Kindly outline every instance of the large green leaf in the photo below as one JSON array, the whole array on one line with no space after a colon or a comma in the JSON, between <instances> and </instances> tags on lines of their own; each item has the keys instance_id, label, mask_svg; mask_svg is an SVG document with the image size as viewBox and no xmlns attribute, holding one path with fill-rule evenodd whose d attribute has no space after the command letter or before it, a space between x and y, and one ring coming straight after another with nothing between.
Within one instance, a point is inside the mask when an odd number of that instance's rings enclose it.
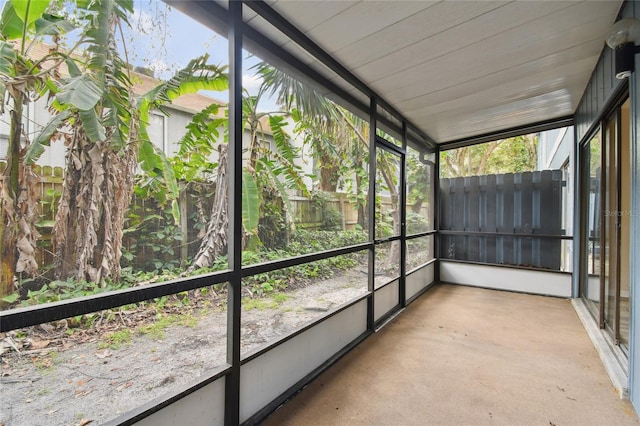
<instances>
[{"instance_id":1,"label":"large green leaf","mask_svg":"<svg viewBox=\"0 0 640 426\"><path fill-rule=\"evenodd\" d=\"M29 26L42 16L48 7L51 0L10 0L17 14L24 23Z\"/></svg>"},{"instance_id":2,"label":"large green leaf","mask_svg":"<svg viewBox=\"0 0 640 426\"><path fill-rule=\"evenodd\" d=\"M91 78L90 76L85 74L70 78L57 95L58 101L63 104L70 104L82 111L87 111L95 107L101 98L103 93L95 82Z\"/></svg>"},{"instance_id":3,"label":"large green leaf","mask_svg":"<svg viewBox=\"0 0 640 426\"><path fill-rule=\"evenodd\" d=\"M68 71L70 76L76 78L81 76L82 74L77 64L74 59L73 59L69 57L65 59L65 64L67 65Z\"/></svg>"},{"instance_id":4,"label":"large green leaf","mask_svg":"<svg viewBox=\"0 0 640 426\"><path fill-rule=\"evenodd\" d=\"M207 77L197 77L197 76L186 79L182 82L178 90L170 90L167 94L170 99L173 100L187 93L195 93L200 90L223 91L228 89L228 79L226 75L220 75L213 78Z\"/></svg>"},{"instance_id":5,"label":"large green leaf","mask_svg":"<svg viewBox=\"0 0 640 426\"><path fill-rule=\"evenodd\" d=\"M161 168L161 163L158 156L155 151L153 143L148 140L143 140L140 145L138 155L138 159L141 167L143 171L150 172L154 172Z\"/></svg>"},{"instance_id":6,"label":"large green leaf","mask_svg":"<svg viewBox=\"0 0 640 426\"><path fill-rule=\"evenodd\" d=\"M105 139L106 135L105 129L100 120L95 110L90 110L86 111L79 111L79 116L82 122L83 129L89 138L92 142L96 142L101 141Z\"/></svg>"},{"instance_id":7,"label":"large green leaf","mask_svg":"<svg viewBox=\"0 0 640 426\"><path fill-rule=\"evenodd\" d=\"M278 189L278 193L281 198L284 202L286 210L291 214L293 213L293 206L288 196L287 191L285 187L272 167L265 168L270 176L272 182Z\"/></svg>"},{"instance_id":8,"label":"large green leaf","mask_svg":"<svg viewBox=\"0 0 640 426\"><path fill-rule=\"evenodd\" d=\"M271 130L273 139L279 151L284 158L293 163L296 155L295 149L290 142L289 136L286 132L285 127L288 123L283 116L273 115L269 115L269 123Z\"/></svg>"},{"instance_id":9,"label":"large green leaf","mask_svg":"<svg viewBox=\"0 0 640 426\"><path fill-rule=\"evenodd\" d=\"M157 147L147 138L141 141L138 154L138 159L142 170L151 176L150 181L158 180L156 176L160 175L168 192L169 198L172 203L172 214L177 225L180 219L179 209L176 208L177 204L176 201L179 196L179 189L173 168L171 164L163 152Z\"/></svg>"},{"instance_id":10,"label":"large green leaf","mask_svg":"<svg viewBox=\"0 0 640 426\"><path fill-rule=\"evenodd\" d=\"M185 68L179 71L170 80L155 87L143 95L141 99L150 101L147 107L154 106L158 108L185 94L195 93L201 90L222 91L228 89L228 77L224 72L227 68L207 64L209 56L205 54L189 62Z\"/></svg>"},{"instance_id":11,"label":"large green leaf","mask_svg":"<svg viewBox=\"0 0 640 426\"><path fill-rule=\"evenodd\" d=\"M257 229L259 216L259 200L257 184L254 176L245 170L243 170L242 191L242 215L243 227L247 233L255 233Z\"/></svg>"},{"instance_id":12,"label":"large green leaf","mask_svg":"<svg viewBox=\"0 0 640 426\"><path fill-rule=\"evenodd\" d=\"M43 14L41 18L35 21L36 34L41 35L55 35L65 33L74 29L75 27L72 23L59 16L48 14Z\"/></svg>"},{"instance_id":13,"label":"large green leaf","mask_svg":"<svg viewBox=\"0 0 640 426\"><path fill-rule=\"evenodd\" d=\"M12 2L8 1L4 5L0 20L0 35L6 39L14 39L22 37L24 24L14 9Z\"/></svg>"},{"instance_id":14,"label":"large green leaf","mask_svg":"<svg viewBox=\"0 0 640 426\"><path fill-rule=\"evenodd\" d=\"M36 139L30 145L25 157L25 161L28 163L32 163L36 161L44 151L44 147L49 145L52 136L70 115L69 110L65 110L52 118L49 122L42 130Z\"/></svg>"},{"instance_id":15,"label":"large green leaf","mask_svg":"<svg viewBox=\"0 0 640 426\"><path fill-rule=\"evenodd\" d=\"M9 76L13 76L14 72L13 66L17 58L17 54L12 45L4 41L0 40L0 74Z\"/></svg>"}]
</instances>

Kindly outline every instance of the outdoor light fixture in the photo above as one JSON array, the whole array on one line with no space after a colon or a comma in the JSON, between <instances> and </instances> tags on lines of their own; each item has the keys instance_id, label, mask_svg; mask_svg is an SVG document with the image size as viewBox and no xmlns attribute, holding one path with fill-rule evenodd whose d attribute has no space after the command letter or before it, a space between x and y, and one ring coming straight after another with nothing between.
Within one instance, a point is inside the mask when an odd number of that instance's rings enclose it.
<instances>
[{"instance_id":1,"label":"outdoor light fixture","mask_svg":"<svg viewBox=\"0 0 640 426\"><path fill-rule=\"evenodd\" d=\"M640 41L640 20L632 18L625 18L616 22L610 32L608 33L606 41L607 45L615 51L615 72L616 78L621 80L629 77L634 70L635 54L640 52L640 48L634 44Z\"/></svg>"}]
</instances>

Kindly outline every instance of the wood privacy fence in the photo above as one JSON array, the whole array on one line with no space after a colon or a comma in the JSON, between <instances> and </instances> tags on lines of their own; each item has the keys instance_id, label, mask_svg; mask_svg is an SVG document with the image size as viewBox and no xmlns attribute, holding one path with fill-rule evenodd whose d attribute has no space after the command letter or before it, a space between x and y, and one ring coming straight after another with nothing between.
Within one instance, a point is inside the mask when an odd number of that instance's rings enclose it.
<instances>
[{"instance_id":1,"label":"wood privacy fence","mask_svg":"<svg viewBox=\"0 0 640 426\"><path fill-rule=\"evenodd\" d=\"M564 184L561 169L532 172L440 179L440 258L495 264L513 265L557 270L561 268L562 239L565 233L562 227L562 189Z\"/></svg>"}]
</instances>

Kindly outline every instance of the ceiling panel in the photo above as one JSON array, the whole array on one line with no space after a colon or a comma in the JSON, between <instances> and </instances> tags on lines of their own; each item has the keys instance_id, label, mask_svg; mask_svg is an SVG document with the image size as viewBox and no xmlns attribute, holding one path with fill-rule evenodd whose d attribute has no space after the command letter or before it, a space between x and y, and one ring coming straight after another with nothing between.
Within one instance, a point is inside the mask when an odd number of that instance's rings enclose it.
<instances>
[{"instance_id":1,"label":"ceiling panel","mask_svg":"<svg viewBox=\"0 0 640 426\"><path fill-rule=\"evenodd\" d=\"M398 102L441 88L454 87L467 81L513 68L526 63L541 64L535 60L551 56L556 59L555 63L547 64L551 67L564 64L568 59L567 55L571 49L579 49L586 42L591 48L590 52L600 49L604 43L600 37L593 39L589 35L595 29L600 29L602 34L607 30L606 26L598 26L599 21L594 21L584 25L570 28L562 32L536 36L529 34L525 35L517 32L501 35L445 56L436 61L425 64L391 75L386 78L372 83L373 87L391 94L389 101ZM496 49L496 53L490 56L484 54L489 49ZM541 67L537 69L531 69L531 72L541 72L546 70ZM597 47L588 43L596 41Z\"/></svg>"},{"instance_id":2,"label":"ceiling panel","mask_svg":"<svg viewBox=\"0 0 640 426\"><path fill-rule=\"evenodd\" d=\"M389 1L362 1L310 30L306 33L310 38L322 41L318 44L325 50L332 53L346 46L396 23L435 4L435 2L425 1L411 1L407 2Z\"/></svg>"},{"instance_id":3,"label":"ceiling panel","mask_svg":"<svg viewBox=\"0 0 640 426\"><path fill-rule=\"evenodd\" d=\"M535 7L538 2L514 2L479 15L459 25L442 31L419 42L397 48L390 54L355 69L356 73L366 81L373 82L404 70L408 70L416 66L434 61L446 55L463 49L510 30L521 26L538 18L568 7L572 3L562 2L539 2L543 6ZM491 52L483 52L487 55Z\"/></svg>"},{"instance_id":4,"label":"ceiling panel","mask_svg":"<svg viewBox=\"0 0 640 426\"><path fill-rule=\"evenodd\" d=\"M594 47L598 48L600 42L592 42L569 51L545 57L508 69L462 83L450 88L446 88L414 97L396 104L401 109L408 114L426 114L437 111L441 105L481 92L515 81L520 81L522 86L513 88L514 92L513 96L521 96L530 92L534 88L538 88L546 82L566 81L570 78L568 74L574 74L577 67L582 73L593 68L594 64L592 52ZM578 77L572 75L572 79Z\"/></svg>"},{"instance_id":5,"label":"ceiling panel","mask_svg":"<svg viewBox=\"0 0 640 426\"><path fill-rule=\"evenodd\" d=\"M409 16L407 18L346 46L335 52L337 58L349 58L349 62L353 67L358 67L394 52L401 46L409 46L445 30L459 25L484 13L505 5L503 1L485 1L467 2L462 1L458 2L438 2L431 7Z\"/></svg>"},{"instance_id":6,"label":"ceiling panel","mask_svg":"<svg viewBox=\"0 0 640 426\"><path fill-rule=\"evenodd\" d=\"M337 15L347 10L361 1L336 0L334 1L302 0L297 1L283 0L279 0L272 5L281 15L293 22L299 30L306 32Z\"/></svg>"},{"instance_id":7,"label":"ceiling panel","mask_svg":"<svg viewBox=\"0 0 640 426\"><path fill-rule=\"evenodd\" d=\"M313 1L294 1L278 0L271 5L275 9L433 139L440 143L569 115L574 112L604 44L604 36L614 21L623 1ZM293 43L277 34L276 40L290 51L300 53ZM307 54L301 58L314 67L323 68ZM274 35L274 29L259 22L261 32Z\"/></svg>"}]
</instances>

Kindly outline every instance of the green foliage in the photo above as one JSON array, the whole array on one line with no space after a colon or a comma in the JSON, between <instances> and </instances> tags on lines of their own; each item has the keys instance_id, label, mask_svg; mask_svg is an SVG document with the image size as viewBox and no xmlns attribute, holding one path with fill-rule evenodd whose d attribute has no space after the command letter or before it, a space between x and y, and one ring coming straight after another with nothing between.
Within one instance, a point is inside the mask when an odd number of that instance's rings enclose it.
<instances>
[{"instance_id":1,"label":"green foliage","mask_svg":"<svg viewBox=\"0 0 640 426\"><path fill-rule=\"evenodd\" d=\"M410 148L406 157L407 177L407 205L409 210L418 213L424 203L429 203L433 190L432 186L435 175L435 167L433 155L423 161L420 158L420 153Z\"/></svg>"},{"instance_id":2,"label":"green foliage","mask_svg":"<svg viewBox=\"0 0 640 426\"><path fill-rule=\"evenodd\" d=\"M150 271L145 272L131 266L123 268L122 280L117 283L108 283L102 286L92 282L68 280L64 281L53 281L40 287L14 293L5 297L5 302L26 306L76 298L121 289L144 282L164 281L180 277L182 270L175 265L170 265L167 260L163 265L148 264ZM248 277L242 282L257 296L271 295L276 304L284 302L288 296L276 294L293 286L301 286L313 280L330 278L338 271L348 270L363 261L362 254L357 253L325 259L310 263ZM285 250L243 251L243 264L252 264L270 261L342 247L355 245L366 241L366 233L360 230L346 231L310 231L300 230L295 232ZM204 268L190 273L195 275L227 269L227 256L220 256L210 268ZM159 330L173 324L192 326L189 318L178 320L172 317L162 319L155 327ZM77 321L78 325L90 326L97 320L98 314L84 315ZM169 299L165 297L156 300L156 307L161 310L169 303ZM140 331L145 334L161 335L152 327ZM189 305L189 300L185 294L179 298L181 305ZM148 224L143 221L138 223L140 231ZM216 286L218 291L224 287L224 283ZM151 217L150 221L159 220L159 217Z\"/></svg>"},{"instance_id":3,"label":"green foliage","mask_svg":"<svg viewBox=\"0 0 640 426\"><path fill-rule=\"evenodd\" d=\"M259 216L258 218L259 210L258 203L259 205L258 189L256 181L253 176L245 170L243 170L242 179L242 224L245 231L249 234L253 234L257 231Z\"/></svg>"},{"instance_id":4,"label":"green foliage","mask_svg":"<svg viewBox=\"0 0 640 426\"><path fill-rule=\"evenodd\" d=\"M292 235L288 250L291 254L304 254L349 246L361 243L367 240L366 232L361 230L349 230L336 232L332 231L315 231L298 230Z\"/></svg>"},{"instance_id":5,"label":"green foliage","mask_svg":"<svg viewBox=\"0 0 640 426\"><path fill-rule=\"evenodd\" d=\"M329 278L333 276L336 271L344 271L357 265L361 260L359 254L349 254L300 265L284 269L261 274L246 278L243 282L249 287L252 293L260 296L287 289L292 285L302 286L311 280ZM339 247L354 245L366 240L366 234L361 231L305 231L301 230L295 232L292 236L286 250L276 250L260 252L248 251L243 252L243 264L249 264L258 263L322 251Z\"/></svg>"},{"instance_id":6,"label":"green foliage","mask_svg":"<svg viewBox=\"0 0 640 426\"><path fill-rule=\"evenodd\" d=\"M187 125L185 135L178 143L180 148L178 154L170 159L176 178L183 181L190 182L198 180L211 180L217 167L217 163L211 161L210 157L215 151L221 134L220 130L223 130L224 136L227 137L228 119L224 117L219 117L219 104L213 103L201 111L195 114Z\"/></svg>"},{"instance_id":7,"label":"green foliage","mask_svg":"<svg viewBox=\"0 0 640 426\"><path fill-rule=\"evenodd\" d=\"M537 155L538 139L537 134L529 134L501 140L441 152L440 163L440 176L444 178L493 174L516 173L528 171L533 171L537 169Z\"/></svg>"},{"instance_id":8,"label":"green foliage","mask_svg":"<svg viewBox=\"0 0 640 426\"><path fill-rule=\"evenodd\" d=\"M286 217L286 211L282 200L276 190L268 191L265 189L262 193L262 202L260 210L261 216L259 220L258 231L258 236L263 248L267 250L285 249L289 241L289 234L290 232Z\"/></svg>"},{"instance_id":9,"label":"green foliage","mask_svg":"<svg viewBox=\"0 0 640 426\"><path fill-rule=\"evenodd\" d=\"M418 234L424 232L430 231L431 229L430 223L428 218L421 214L415 213L407 210L407 227L411 232L411 234Z\"/></svg>"},{"instance_id":10,"label":"green foliage","mask_svg":"<svg viewBox=\"0 0 640 426\"><path fill-rule=\"evenodd\" d=\"M24 306L39 304L71 299L116 290L122 288L123 284L108 283L105 285L100 285L94 282L78 281L70 279L65 281L57 280L45 284L37 289L28 289L26 292L26 298L20 303Z\"/></svg>"},{"instance_id":11,"label":"green foliage","mask_svg":"<svg viewBox=\"0 0 640 426\"><path fill-rule=\"evenodd\" d=\"M138 199L138 203L133 203L129 208L126 219L124 232L126 245L122 256L121 263L125 268L129 266L132 270L157 273L164 271L171 271L180 267L179 246L183 240L180 228L173 222L171 206L160 207L154 199L144 198L145 188L136 187L136 191L141 195Z\"/></svg>"},{"instance_id":12,"label":"green foliage","mask_svg":"<svg viewBox=\"0 0 640 426\"><path fill-rule=\"evenodd\" d=\"M375 232L376 238L390 238L393 234L393 224L392 217L390 212L382 209L380 196L376 196L375 199L376 204L375 215Z\"/></svg>"},{"instance_id":13,"label":"green foliage","mask_svg":"<svg viewBox=\"0 0 640 426\"><path fill-rule=\"evenodd\" d=\"M19 292L15 292L2 298L1 300L9 304L13 304L14 303L18 300L20 296Z\"/></svg>"},{"instance_id":14,"label":"green foliage","mask_svg":"<svg viewBox=\"0 0 640 426\"><path fill-rule=\"evenodd\" d=\"M327 231L335 231L342 228L342 215L340 212L331 201L331 195L322 191L313 191L311 199L313 207L321 212L321 221L320 230Z\"/></svg>"},{"instance_id":15,"label":"green foliage","mask_svg":"<svg viewBox=\"0 0 640 426\"><path fill-rule=\"evenodd\" d=\"M188 132L183 139L182 143L185 149L199 147L204 141L209 149L204 151L208 154L198 156L197 151L190 153L189 161L195 161L195 165L179 161L173 162L166 159L163 152L156 147L150 139L147 129L151 109L159 110L168 116L168 112L163 107L177 98L187 94L196 93L200 90L222 91L228 89L228 78L225 72L227 66L221 67L208 64L209 55L203 55L190 61L185 68L179 71L169 80L158 85L143 95L137 101L140 118L140 150L139 155L141 168L151 179L147 180L146 184L152 187L157 199L161 202L178 199L179 190L176 176L184 177L186 171L191 170L191 178L195 177L193 170L197 171L211 152L211 138L217 136L217 127L213 128L209 125L212 121L215 126L223 124L220 120L211 120L211 115L218 113L218 104L213 104L199 113L194 115L190 123L187 127ZM195 137L203 134L202 129L203 125L209 132L205 138ZM178 218L175 207L172 212L177 222ZM179 165L183 166L178 170L174 170L174 166ZM185 153L181 148L181 155Z\"/></svg>"}]
</instances>

